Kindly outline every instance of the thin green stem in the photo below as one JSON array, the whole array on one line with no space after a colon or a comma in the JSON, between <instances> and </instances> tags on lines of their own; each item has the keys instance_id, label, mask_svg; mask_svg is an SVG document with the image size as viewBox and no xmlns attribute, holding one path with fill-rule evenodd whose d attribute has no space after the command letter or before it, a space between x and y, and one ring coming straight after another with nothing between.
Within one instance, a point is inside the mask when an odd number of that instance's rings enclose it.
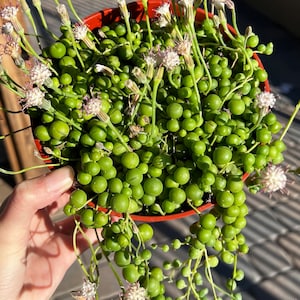
<instances>
[{"instance_id":1,"label":"thin green stem","mask_svg":"<svg viewBox=\"0 0 300 300\"><path fill-rule=\"evenodd\" d=\"M77 235L79 231L80 227L80 222L75 219L74 221L75 223L75 227L74 229L72 238L73 244L74 253L75 253L77 260L83 272L88 279L90 279L89 273L88 272L80 256L79 251L77 245Z\"/></svg>"},{"instance_id":2,"label":"thin green stem","mask_svg":"<svg viewBox=\"0 0 300 300\"><path fill-rule=\"evenodd\" d=\"M174 82L173 78L173 74L172 72L168 72L167 74L168 78L168 80L172 86L176 89L178 89L182 86L181 85L175 82Z\"/></svg>"},{"instance_id":3,"label":"thin green stem","mask_svg":"<svg viewBox=\"0 0 300 300\"><path fill-rule=\"evenodd\" d=\"M205 18L208 20L209 19L208 10L207 0L204 0L203 3L205 14Z\"/></svg>"},{"instance_id":4,"label":"thin green stem","mask_svg":"<svg viewBox=\"0 0 300 300\"><path fill-rule=\"evenodd\" d=\"M197 38L195 33L195 29L193 25L189 23L187 28L192 41L192 46L194 54L194 58L195 58L197 64L202 66L204 69L208 79L208 88L206 92L207 94L210 90L212 85L212 78L206 63L204 58L199 47L199 45L197 41Z\"/></svg>"},{"instance_id":5,"label":"thin green stem","mask_svg":"<svg viewBox=\"0 0 300 300\"><path fill-rule=\"evenodd\" d=\"M149 84L145 84L140 95L138 100L134 108L134 110L130 118L130 123L132 124L138 111L138 110L147 91L147 89L149 86Z\"/></svg>"},{"instance_id":6,"label":"thin green stem","mask_svg":"<svg viewBox=\"0 0 300 300\"><path fill-rule=\"evenodd\" d=\"M48 29L48 25L46 20L44 16L42 8L41 3L40 1L33 1L33 4L37 10L38 13L41 21L42 23L43 28L51 35L53 39L58 40L59 38L52 32ZM30 14L29 19L32 19L32 17ZM32 24L34 24L34 21L31 21Z\"/></svg>"},{"instance_id":7,"label":"thin green stem","mask_svg":"<svg viewBox=\"0 0 300 300\"><path fill-rule=\"evenodd\" d=\"M58 119L65 122L75 128L80 131L82 130L81 126L77 123L76 123L72 120L68 118L62 113L58 111L54 110L53 112Z\"/></svg>"},{"instance_id":8,"label":"thin green stem","mask_svg":"<svg viewBox=\"0 0 300 300\"><path fill-rule=\"evenodd\" d=\"M1 83L9 90L21 98L24 97L24 94L20 92L15 88L17 87L13 87L8 83L2 81Z\"/></svg>"},{"instance_id":9,"label":"thin green stem","mask_svg":"<svg viewBox=\"0 0 300 300\"><path fill-rule=\"evenodd\" d=\"M236 35L240 36L240 34L237 23L237 20L235 8L234 8L230 11L232 11L232 24L236 32Z\"/></svg>"},{"instance_id":10,"label":"thin green stem","mask_svg":"<svg viewBox=\"0 0 300 300\"><path fill-rule=\"evenodd\" d=\"M123 138L119 130L111 123L110 118L107 114L101 111L100 111L98 115L98 118L102 121L107 124L110 129L114 132L121 143L126 149L127 151L132 152L132 150L127 144Z\"/></svg>"},{"instance_id":11,"label":"thin green stem","mask_svg":"<svg viewBox=\"0 0 300 300\"><path fill-rule=\"evenodd\" d=\"M152 30L149 16L148 9L148 5L147 0L146 0L142 1L142 2L144 9L144 10L146 17L147 32L149 40L150 45L150 49L152 49L153 45L153 41Z\"/></svg>"},{"instance_id":12,"label":"thin green stem","mask_svg":"<svg viewBox=\"0 0 300 300\"><path fill-rule=\"evenodd\" d=\"M207 278L207 279L211 286L214 297L214 299L217 299L217 295L216 293L215 286L213 278L211 271L211 269L209 265L208 256L206 249L202 250L204 251L205 259L206 262L205 271Z\"/></svg>"},{"instance_id":13,"label":"thin green stem","mask_svg":"<svg viewBox=\"0 0 300 300\"><path fill-rule=\"evenodd\" d=\"M156 75L153 81L153 87L151 95L152 107L152 136L153 138L155 133L156 117L156 112L157 94L159 86L163 77L164 71L164 67L160 67L157 71Z\"/></svg>"},{"instance_id":14,"label":"thin green stem","mask_svg":"<svg viewBox=\"0 0 300 300\"><path fill-rule=\"evenodd\" d=\"M296 105L292 115L291 116L286 126L279 139L281 141L282 141L288 131L294 120L299 111L300 107L300 100L297 105Z\"/></svg>"},{"instance_id":15,"label":"thin green stem","mask_svg":"<svg viewBox=\"0 0 300 300\"><path fill-rule=\"evenodd\" d=\"M196 101L192 102L191 105L194 109L193 111L196 112L200 112L202 116L202 111L200 95L199 90L197 85L197 81L195 75L194 68L190 67L188 67L189 72L192 77L193 83L193 88L197 98Z\"/></svg>"},{"instance_id":16,"label":"thin green stem","mask_svg":"<svg viewBox=\"0 0 300 300\"><path fill-rule=\"evenodd\" d=\"M68 5L76 19L82 24L83 22L79 15L77 13L73 5L72 0L67 0Z\"/></svg>"},{"instance_id":17,"label":"thin green stem","mask_svg":"<svg viewBox=\"0 0 300 300\"><path fill-rule=\"evenodd\" d=\"M260 142L256 142L253 146L246 151L246 153L251 153L255 148L261 144Z\"/></svg>"},{"instance_id":18,"label":"thin green stem","mask_svg":"<svg viewBox=\"0 0 300 300\"><path fill-rule=\"evenodd\" d=\"M197 259L194 265L192 272L192 276L191 276L188 278L189 284L187 299L190 299L190 293L192 290L192 292L194 296L198 300L200 300L200 297L195 289L195 287L192 279L198 271L198 269L202 259L202 254L201 257ZM202 253L203 255L203 250Z\"/></svg>"},{"instance_id":19,"label":"thin green stem","mask_svg":"<svg viewBox=\"0 0 300 300\"><path fill-rule=\"evenodd\" d=\"M14 171L8 170L1 168L0 169L0 173L8 175L12 175L21 174L35 169L48 168L53 167L57 167L61 165L57 163L53 164L55 163L51 164L39 165L29 167L27 168L22 169L18 171Z\"/></svg>"},{"instance_id":20,"label":"thin green stem","mask_svg":"<svg viewBox=\"0 0 300 300\"><path fill-rule=\"evenodd\" d=\"M100 239L97 231L95 230L99 246L100 246L102 253L111 269L118 283L121 288L124 287L124 283L123 283L121 278L115 268L111 261L106 252L103 248L103 245Z\"/></svg>"}]
</instances>

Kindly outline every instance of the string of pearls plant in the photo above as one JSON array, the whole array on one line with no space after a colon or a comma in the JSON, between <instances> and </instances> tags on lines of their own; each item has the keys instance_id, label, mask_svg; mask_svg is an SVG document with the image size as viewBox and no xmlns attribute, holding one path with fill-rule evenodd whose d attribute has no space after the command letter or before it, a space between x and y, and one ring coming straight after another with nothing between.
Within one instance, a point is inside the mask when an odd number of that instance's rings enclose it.
<instances>
[{"instance_id":1,"label":"string of pearls plant","mask_svg":"<svg viewBox=\"0 0 300 300\"><path fill-rule=\"evenodd\" d=\"M40 0L32 1L33 8L24 0L20 0L19 6L1 6L2 32L5 42L0 49L0 60L9 55L25 78L26 84L22 85L10 75L10 71L0 65L0 83L19 97L21 109L31 117L34 135L54 166L72 165L76 173L76 180L68 203L64 208L65 216L75 216L74 250L77 255L76 236L87 228L93 228L98 236L97 246L90 244L91 260L89 266L85 266L78 255L85 279L82 289L71 294L76 299L101 299L101 292L98 288L102 276L98 267L100 258L106 259L112 269L120 288L120 300L173 299L168 293L168 285L176 295L176 299L243 299L236 284L243 279L244 273L238 264L238 257L249 252L243 231L248 211L245 189L270 193L285 190L287 180L286 171L280 164L284 161L283 152L286 148L283 139L299 109L299 103L284 130L272 110L276 103L276 97L269 91L267 71L263 68L257 55L272 55L273 43L262 44L250 25L243 34L238 28L234 2L230 0L198 0L146 1L127 5L125 0L117 0L120 18L114 17L107 23L103 22L99 28L92 28L88 22L79 18L71 0L67 1L68 7L56 0L61 34L57 36L50 32ZM180 235L168 243L153 242L154 231L151 223L135 221L135 216L171 216L192 210L195 216L184 237ZM49 46L36 50L31 43L33 36L28 34L17 17L19 9L26 15L35 35L38 46L43 38L37 31L37 21L49 32L53 40ZM214 269L221 263L230 266L232 275L224 284L217 285L214 280ZM172 260L156 265L152 258L168 251ZM77 19L76 25L70 21L69 12ZM14 174L10 170L0 169L1 173ZM179 250L186 256L177 258ZM34 19L32 9L38 16L38 20ZM202 209L209 203L210 210ZM232 27L226 22L230 18Z\"/></svg>"}]
</instances>

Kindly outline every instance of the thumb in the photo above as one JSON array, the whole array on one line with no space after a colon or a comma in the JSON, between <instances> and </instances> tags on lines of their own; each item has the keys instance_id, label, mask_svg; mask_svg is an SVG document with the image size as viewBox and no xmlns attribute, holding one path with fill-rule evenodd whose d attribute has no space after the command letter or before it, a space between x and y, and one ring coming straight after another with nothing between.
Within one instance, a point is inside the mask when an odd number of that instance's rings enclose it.
<instances>
[{"instance_id":1,"label":"thumb","mask_svg":"<svg viewBox=\"0 0 300 300\"><path fill-rule=\"evenodd\" d=\"M63 167L52 172L44 176L24 181L17 185L12 193L7 200L6 206L0 216L0 234L6 232L1 232L4 229L9 236L14 240L23 239L28 233L32 218L37 211L59 200L65 192L69 190L73 183L74 175L73 169L70 167Z\"/></svg>"}]
</instances>

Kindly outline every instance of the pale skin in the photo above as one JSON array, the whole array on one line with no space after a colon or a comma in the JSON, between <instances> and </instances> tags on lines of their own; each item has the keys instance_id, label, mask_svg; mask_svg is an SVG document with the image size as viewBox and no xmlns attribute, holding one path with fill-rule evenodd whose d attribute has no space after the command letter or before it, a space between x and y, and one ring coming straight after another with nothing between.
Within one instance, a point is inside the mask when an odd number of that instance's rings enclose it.
<instances>
[{"instance_id":1,"label":"pale skin","mask_svg":"<svg viewBox=\"0 0 300 300\"><path fill-rule=\"evenodd\" d=\"M66 271L76 259L72 241L72 237L74 226L74 218L70 217L56 223L52 223L51 215L67 203L70 189L73 183L74 175L73 170L69 167L64 167L52 172L48 175L25 181L17 186L7 200L5 207L1 208L0 219L0 299L21 300L49 299L52 295L63 278ZM83 251L88 247L85 239L79 236L77 240L79 250ZM97 239L92 229L86 233L92 241ZM81 273L75 276L82 276Z\"/></svg>"}]
</instances>

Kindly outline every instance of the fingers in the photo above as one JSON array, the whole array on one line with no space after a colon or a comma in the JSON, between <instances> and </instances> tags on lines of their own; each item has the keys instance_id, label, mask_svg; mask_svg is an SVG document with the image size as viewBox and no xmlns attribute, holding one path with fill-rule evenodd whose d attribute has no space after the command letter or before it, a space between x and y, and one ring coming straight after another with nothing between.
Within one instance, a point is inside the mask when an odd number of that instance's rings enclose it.
<instances>
[{"instance_id":1,"label":"fingers","mask_svg":"<svg viewBox=\"0 0 300 300\"><path fill-rule=\"evenodd\" d=\"M59 206L63 205L61 199L65 199L64 195L69 190L73 183L74 175L72 168L68 167L64 167L54 171L44 176L29 180L27 180L16 186L13 193L8 199L7 203L0 217L0 232L1 242L4 235L6 243L10 241L15 244L17 240L21 241L23 240L27 241L30 224L35 213L39 210L56 202L58 207ZM4 229L7 233L5 235Z\"/></svg>"}]
</instances>

